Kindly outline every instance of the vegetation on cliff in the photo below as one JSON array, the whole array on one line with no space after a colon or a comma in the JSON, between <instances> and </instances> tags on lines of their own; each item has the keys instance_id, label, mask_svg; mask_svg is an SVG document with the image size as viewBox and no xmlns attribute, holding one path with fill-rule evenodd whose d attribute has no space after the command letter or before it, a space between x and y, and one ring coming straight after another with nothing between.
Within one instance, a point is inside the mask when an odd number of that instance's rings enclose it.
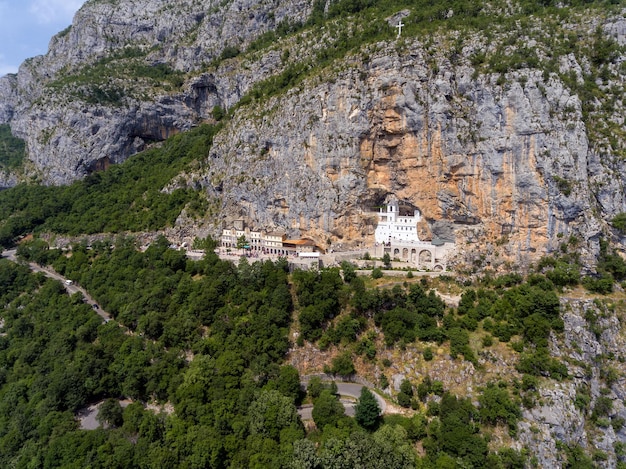
<instances>
[{"instance_id":1,"label":"vegetation on cliff","mask_svg":"<svg viewBox=\"0 0 626 469\"><path fill-rule=\"evenodd\" d=\"M26 150L24 141L15 137L11 134L10 127L6 124L2 124L0 127L0 170L13 170L21 166L26 155Z\"/></svg>"},{"instance_id":2,"label":"vegetation on cliff","mask_svg":"<svg viewBox=\"0 0 626 469\"><path fill-rule=\"evenodd\" d=\"M205 467L298 467L307 460L319 461L310 467L333 467L341 462L378 461L373 467L413 467L418 458L411 443L422 439L427 455L422 463L436 466L440 460L459 458L475 466L521 457L507 450L500 454L489 452L486 439L480 432L480 421L493 425L501 419L516 427L509 414L516 415L503 391L486 391L480 411L467 400L444 393L437 409L429 407L429 419L396 417L379 422L376 403L366 391L361 397L356 420L345 416L332 390L311 391L318 431L306 435L294 408L302 397L296 369L281 365L289 345L286 335L291 320L292 300L285 262L257 262L251 265L244 260L237 267L208 253L203 261L191 262L162 239L141 254L129 239L119 239L115 245L100 243L89 247L75 245L70 255L33 243L20 248L21 255L38 262L51 262L59 272L82 283L117 320L104 324L79 295L68 296L58 282L29 273L28 267L0 261L4 330L0 340L0 404L2 464L21 466L30 460L46 467L92 464L108 467L141 467L145 465ZM109 429L79 430L73 414L90 403L106 398L99 420L107 423ZM142 405L148 401L173 404L174 414L156 414ZM134 402L121 410L112 399L128 398Z\"/></svg>"},{"instance_id":3,"label":"vegetation on cliff","mask_svg":"<svg viewBox=\"0 0 626 469\"><path fill-rule=\"evenodd\" d=\"M151 231L159 230L172 225L185 207L190 216L210 215L210 205L206 196L184 184L171 190L166 190L176 176L184 169L191 169L207 156L211 146L213 137L220 128L203 125L187 133L172 137L163 146L142 152L123 164L113 166L106 171L95 173L69 186L60 187L25 184L0 192L0 245L8 246L17 238L31 232L48 231L61 234L77 235L82 234Z\"/></svg>"}]
</instances>

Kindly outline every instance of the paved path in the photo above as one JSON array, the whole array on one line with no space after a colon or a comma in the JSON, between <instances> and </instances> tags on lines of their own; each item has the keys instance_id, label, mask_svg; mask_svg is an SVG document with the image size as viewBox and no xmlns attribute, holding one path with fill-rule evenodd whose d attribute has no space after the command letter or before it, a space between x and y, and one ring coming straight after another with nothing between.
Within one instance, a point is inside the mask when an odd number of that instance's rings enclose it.
<instances>
[{"instance_id":1,"label":"paved path","mask_svg":"<svg viewBox=\"0 0 626 469\"><path fill-rule=\"evenodd\" d=\"M362 388L366 386L357 383L335 382L340 398L340 400L344 407L347 415L353 417L355 414L355 409L356 401L360 396ZM306 405L299 407L298 412L302 420L311 420L313 405ZM379 405L381 414L384 414L387 407L385 399L372 389L368 387L376 399ZM309 381L303 381L301 384L306 387ZM346 397L352 399L345 399Z\"/></svg>"},{"instance_id":2,"label":"paved path","mask_svg":"<svg viewBox=\"0 0 626 469\"><path fill-rule=\"evenodd\" d=\"M105 323L110 321L112 319L110 314L103 310L97 302L81 287L74 283L68 284L68 279L59 274L51 268L44 267L32 262L27 264L33 272L40 272L50 278L60 281L66 290L71 295L80 292L84 297L86 302L91 305L96 313L103 319ZM16 255L16 249L2 251L2 256L13 262L18 262Z\"/></svg>"}]
</instances>

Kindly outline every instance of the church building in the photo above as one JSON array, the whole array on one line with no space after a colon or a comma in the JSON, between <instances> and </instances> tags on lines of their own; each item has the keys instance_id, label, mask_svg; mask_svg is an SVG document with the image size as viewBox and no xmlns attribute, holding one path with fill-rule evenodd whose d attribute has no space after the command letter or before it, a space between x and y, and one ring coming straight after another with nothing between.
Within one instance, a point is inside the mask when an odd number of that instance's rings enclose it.
<instances>
[{"instance_id":1,"label":"church building","mask_svg":"<svg viewBox=\"0 0 626 469\"><path fill-rule=\"evenodd\" d=\"M380 207L378 224L375 233L375 242L383 244L387 244L393 241L411 241L420 242L417 232L417 223L422 219L419 210L415 210L413 216L399 216L399 205L397 201L392 201L387 204L385 213Z\"/></svg>"},{"instance_id":2,"label":"church building","mask_svg":"<svg viewBox=\"0 0 626 469\"><path fill-rule=\"evenodd\" d=\"M395 262L402 262L423 269L429 269L435 271L442 271L446 269L447 259L448 254L454 249L454 243L442 241L435 243L421 241L418 236L417 225L422 218L419 210L415 210L413 216L399 216L399 204L397 200L386 203L386 209L380 208L378 215L379 220L375 232L375 257L382 257L387 253Z\"/></svg>"}]
</instances>

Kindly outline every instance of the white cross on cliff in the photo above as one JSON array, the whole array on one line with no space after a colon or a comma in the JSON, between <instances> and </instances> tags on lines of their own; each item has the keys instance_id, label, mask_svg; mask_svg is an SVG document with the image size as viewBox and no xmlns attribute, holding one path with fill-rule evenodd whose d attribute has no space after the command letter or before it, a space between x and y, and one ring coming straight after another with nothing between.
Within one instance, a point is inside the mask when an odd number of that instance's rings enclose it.
<instances>
[{"instance_id":1,"label":"white cross on cliff","mask_svg":"<svg viewBox=\"0 0 626 469\"><path fill-rule=\"evenodd\" d=\"M400 38L402 29L405 25L403 24L401 20L399 20L399 22L397 26L395 27L398 29L398 33L397 38Z\"/></svg>"}]
</instances>

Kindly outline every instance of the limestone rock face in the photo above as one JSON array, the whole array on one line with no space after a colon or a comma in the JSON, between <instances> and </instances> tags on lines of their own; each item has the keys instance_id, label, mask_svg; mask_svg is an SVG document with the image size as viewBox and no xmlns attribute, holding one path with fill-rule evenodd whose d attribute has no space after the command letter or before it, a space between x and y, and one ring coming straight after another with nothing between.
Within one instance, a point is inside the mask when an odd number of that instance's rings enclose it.
<instances>
[{"instance_id":1,"label":"limestone rock face","mask_svg":"<svg viewBox=\"0 0 626 469\"><path fill-rule=\"evenodd\" d=\"M524 411L524 421L520 423L520 440L537 458L540 467L560 467L561 463L557 458L559 442L570 446L579 445L588 451L599 450L607 455L607 467L615 467L617 459L615 443L626 443L626 434L623 427L603 423L598 419L593 422L593 409L600 398L611 401L608 422L626 418L626 409L623 402L626 391L626 384L623 377L623 352L625 344L622 327L610 304L596 301L564 298L562 302L564 329L563 341L553 337L552 344L552 354L568 365L571 379L540 389L539 405ZM589 401L584 408L576 398L581 395L588 395Z\"/></svg>"},{"instance_id":2,"label":"limestone rock face","mask_svg":"<svg viewBox=\"0 0 626 469\"><path fill-rule=\"evenodd\" d=\"M223 5L221 1L200 2L189 0L166 2L155 0L131 0L89 1L78 11L71 27L51 39L48 54L30 59L22 64L17 75L0 78L0 123L10 122L13 133L27 142L29 157L40 171L38 175L44 183L65 184L112 163L118 163L149 145L206 120L214 106L232 106L255 81L263 78L263 71L251 70L235 72L223 66L219 79L209 73L192 76L175 92L152 90L150 85L133 84L133 77L128 77L129 82L111 77L106 85L124 95L116 102L94 102L81 95L95 90L82 84L80 77L101 60L110 57L139 54L151 65L165 64L173 70L183 73L194 72L220 56L225 47L245 49L250 42L282 21L299 19L311 8L307 0L292 0L276 4L262 0L239 0ZM77 75L76 83L63 87L63 79L69 75ZM274 68L270 59L266 66L266 73L273 72Z\"/></svg>"},{"instance_id":3,"label":"limestone rock face","mask_svg":"<svg viewBox=\"0 0 626 469\"><path fill-rule=\"evenodd\" d=\"M16 75L8 75L0 78L0 95L2 98L0 101L0 124L7 124L12 118L14 113L14 109L17 99L16 86L17 88L17 79Z\"/></svg>"},{"instance_id":4,"label":"limestone rock face","mask_svg":"<svg viewBox=\"0 0 626 469\"><path fill-rule=\"evenodd\" d=\"M223 193L224 212L234 218L244 217L265 228L283 227L318 238L329 232L336 241L347 242L372 238L371 218L364 216L393 195L410 207L418 208L429 223L434 237L456 238L457 243L501 243L502 258L524 263L536 257L535 253L557 248L562 236L579 235L589 241L600 231L590 201L588 140L581 117L581 102L556 79L545 80L539 71L512 72L505 85L496 83L497 76L486 75L473 78L473 68L442 63L434 75L423 59L425 52L416 40L405 54L397 54L394 48L383 48L366 63L358 63L329 81L289 93L287 97L268 103L272 118L240 114L229 130L218 137L209 160L211 168L207 179ZM558 187L567 180L567 190Z\"/></svg>"},{"instance_id":5,"label":"limestone rock face","mask_svg":"<svg viewBox=\"0 0 626 469\"><path fill-rule=\"evenodd\" d=\"M617 214L626 211L623 127L623 53L617 54L594 86L614 99L612 103L583 102L580 91L591 73L589 59L569 52L554 57L551 71L526 64L502 73L478 67L472 59L487 50L493 53L499 45L476 31L463 40L463 50L454 50L454 35L396 39L367 45L317 71L316 58L334 38L332 28L313 33L306 29L282 42L236 56L264 34L282 24L305 21L314 3L310 0L161 1L155 0L90 0L78 11L71 27L52 38L48 54L25 61L17 75L0 78L0 123L10 123L13 133L26 141L30 163L23 175L50 184L64 184L118 162L171 135L212 119L213 108L233 109L245 95L247 105L241 105L215 141L205 169L181 177L221 202L220 216L213 223L214 234L234 219L243 218L256 229L279 229L349 246L372 242L377 219L373 212L390 197L396 197L407 210L420 209L424 219L419 233L423 238L456 240L460 262L480 263L484 266L525 265L557 248L572 235L579 239L583 261L595 258L600 233L612 233L608 222ZM270 98L258 92L247 94L259 83L284 71L292 64L304 64L308 78ZM579 27L623 46L626 22L621 14L610 18L593 18ZM602 118L611 125L591 143L589 108L602 109ZM161 68L171 77L136 71L138 65ZM407 9L386 19L390 25L409 14ZM538 47L529 36L524 47Z\"/></svg>"}]
</instances>

